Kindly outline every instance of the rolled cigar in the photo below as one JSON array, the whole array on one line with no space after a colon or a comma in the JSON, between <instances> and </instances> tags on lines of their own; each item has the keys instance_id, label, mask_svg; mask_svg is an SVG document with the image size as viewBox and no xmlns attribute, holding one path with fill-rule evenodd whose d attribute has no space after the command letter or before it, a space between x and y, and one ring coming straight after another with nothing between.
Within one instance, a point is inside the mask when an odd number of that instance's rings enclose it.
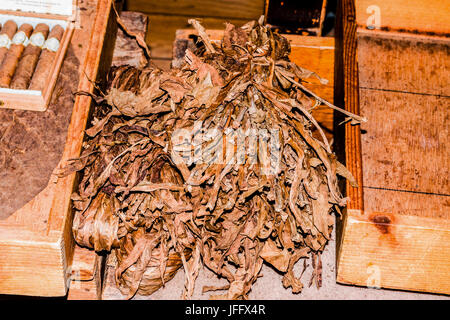
<instances>
[{"instance_id":1,"label":"rolled cigar","mask_svg":"<svg viewBox=\"0 0 450 320\"><path fill-rule=\"evenodd\" d=\"M1 64L6 54L10 47L12 40L13 37L17 30L17 25L14 21L10 20L8 20L3 26L3 27L0 32L0 64Z\"/></svg>"},{"instance_id":2,"label":"rolled cigar","mask_svg":"<svg viewBox=\"0 0 450 320\"><path fill-rule=\"evenodd\" d=\"M37 90L42 91L46 84L50 71L51 66L55 58L62 38L64 33L64 28L59 25L55 25L57 26L53 27L45 43L37 65L32 78L30 85L28 89L33 90Z\"/></svg>"},{"instance_id":3,"label":"rolled cigar","mask_svg":"<svg viewBox=\"0 0 450 320\"><path fill-rule=\"evenodd\" d=\"M11 82L11 88L16 89L27 89L34 71L36 67L37 63L46 39L49 32L49 27L45 24L41 23L37 25L30 38L30 42L23 52L22 56L19 62L13 78Z\"/></svg>"},{"instance_id":4,"label":"rolled cigar","mask_svg":"<svg viewBox=\"0 0 450 320\"><path fill-rule=\"evenodd\" d=\"M14 36L12 40L12 43L2 62L0 66L0 87L8 88L10 84L13 76L18 64L18 62L29 40L29 38L34 28L30 24L26 24L26 23L21 25L18 31Z\"/></svg>"}]
</instances>

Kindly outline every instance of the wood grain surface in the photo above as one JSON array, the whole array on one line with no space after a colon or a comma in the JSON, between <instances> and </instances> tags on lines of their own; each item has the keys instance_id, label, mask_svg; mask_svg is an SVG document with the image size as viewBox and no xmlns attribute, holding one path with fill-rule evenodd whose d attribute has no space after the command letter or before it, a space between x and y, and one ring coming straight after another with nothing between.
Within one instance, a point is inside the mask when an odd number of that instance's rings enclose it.
<instances>
[{"instance_id":1,"label":"wood grain surface","mask_svg":"<svg viewBox=\"0 0 450 320\"><path fill-rule=\"evenodd\" d=\"M450 279L449 275L450 265L450 224L447 220L426 218L418 216L400 215L379 212L365 213L355 210L349 210L346 215L345 227L343 236L344 240L338 254L338 264L337 281L341 283L378 288L388 288L450 294Z\"/></svg>"},{"instance_id":2,"label":"wood grain surface","mask_svg":"<svg viewBox=\"0 0 450 320\"><path fill-rule=\"evenodd\" d=\"M335 31L336 46L335 55L335 60L334 103L339 106L345 106L345 109L355 114L360 114L358 82L359 82L358 63L356 59L357 50L355 14L354 0L343 0L338 3ZM341 161L343 161L356 180L359 186L363 185L360 126L347 122L345 126L335 127L335 135L337 140L335 146L336 153ZM347 181L345 185L346 196L350 198L347 207L349 209L364 210L363 191L361 187L355 188ZM335 124L345 120L341 114L335 113Z\"/></svg>"},{"instance_id":3,"label":"wood grain surface","mask_svg":"<svg viewBox=\"0 0 450 320\"><path fill-rule=\"evenodd\" d=\"M371 120L362 125L362 147L364 186L439 194L444 194L450 197L449 173L450 163L450 149L448 145L448 139L450 132L449 120L450 116L450 98L446 97L398 92L388 92L377 90L361 89L361 113Z\"/></svg>"},{"instance_id":4,"label":"wood grain surface","mask_svg":"<svg viewBox=\"0 0 450 320\"><path fill-rule=\"evenodd\" d=\"M116 41L112 63L112 66L131 65L140 68L147 66L148 60L144 52L135 39L128 35L120 28L119 28ZM136 34L145 39L147 33L148 23L148 16L142 13L136 12L124 11L120 13L120 17L129 32Z\"/></svg>"}]
</instances>

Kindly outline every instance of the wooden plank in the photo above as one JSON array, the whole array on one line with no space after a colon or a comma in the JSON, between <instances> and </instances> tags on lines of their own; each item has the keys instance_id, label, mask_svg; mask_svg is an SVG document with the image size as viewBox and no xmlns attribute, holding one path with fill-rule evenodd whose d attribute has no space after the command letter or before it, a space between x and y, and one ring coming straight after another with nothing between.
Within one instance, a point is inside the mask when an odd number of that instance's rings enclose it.
<instances>
[{"instance_id":1,"label":"wooden plank","mask_svg":"<svg viewBox=\"0 0 450 320\"><path fill-rule=\"evenodd\" d=\"M96 300L101 299L102 284L103 276L103 266L106 258L102 255L98 255L95 251L76 245L73 258L71 279L68 294L68 300ZM132 65L138 68L148 64L143 49L139 47L134 39L123 32L119 30L114 50L112 65L121 65L125 64ZM138 34L144 39L147 31L148 23L147 16L141 13L125 11L120 13L120 18L129 31Z\"/></svg>"},{"instance_id":2,"label":"wooden plank","mask_svg":"<svg viewBox=\"0 0 450 320\"><path fill-rule=\"evenodd\" d=\"M154 14L175 15L195 17L235 18L248 20L257 19L264 13L264 0L223 0L219 2L212 0L168 0L164 1L152 0L128 0L126 10L139 11Z\"/></svg>"},{"instance_id":3,"label":"wooden plank","mask_svg":"<svg viewBox=\"0 0 450 320\"><path fill-rule=\"evenodd\" d=\"M79 247L81 246L76 245L74 251L73 261L71 271L72 276L70 280L81 281L88 281L93 279L96 272L97 255L94 251L87 248Z\"/></svg>"},{"instance_id":4,"label":"wooden plank","mask_svg":"<svg viewBox=\"0 0 450 320\"><path fill-rule=\"evenodd\" d=\"M75 180L75 174L63 179L50 181L49 187L42 192L26 206L5 220L0 221L0 294L14 294L48 296L65 296L70 274L68 266L71 265L73 253L73 239L71 233L72 217L70 207L70 196ZM75 38L84 42L74 46L75 53L80 60L84 61L79 71L85 76L81 78L78 89L80 91L93 92L94 88L93 80L106 71L111 61L108 57L113 51L107 46L114 45L115 34L114 27L114 17L111 12L111 0L102 0L94 2L86 2L87 10L82 10L81 17L81 28L76 30L78 34ZM90 98L77 96L74 106L67 136L67 141L61 166L65 165L64 161L79 155L85 126L91 103ZM33 218L37 215L39 228L34 230Z\"/></svg>"},{"instance_id":5,"label":"wooden plank","mask_svg":"<svg viewBox=\"0 0 450 320\"><path fill-rule=\"evenodd\" d=\"M303 67L316 73L329 81L327 85L322 84L316 79L307 80L310 83L305 83L305 86L310 89L324 99L332 103L334 99L334 38L328 37L313 37L293 35L284 35L290 43L291 49L290 60ZM322 105L312 111L313 115L324 130L328 140L333 140L334 125L333 110L323 105Z\"/></svg>"},{"instance_id":6,"label":"wooden plank","mask_svg":"<svg viewBox=\"0 0 450 320\"><path fill-rule=\"evenodd\" d=\"M394 1L386 0L356 0L356 15L358 26L364 28L375 25L384 30L399 31L404 31L414 33L420 33L446 35L450 34L450 25L448 22L448 15L450 11L450 1L406 0L398 0Z\"/></svg>"},{"instance_id":7,"label":"wooden plank","mask_svg":"<svg viewBox=\"0 0 450 320\"><path fill-rule=\"evenodd\" d=\"M376 33L378 34L364 33L358 33L358 59L360 75L360 87L364 88L383 89L416 93L421 93L450 96L450 58L450 38L420 37L387 33Z\"/></svg>"},{"instance_id":8,"label":"wooden plank","mask_svg":"<svg viewBox=\"0 0 450 320\"><path fill-rule=\"evenodd\" d=\"M112 66L131 65L140 68L147 66L148 60L144 52L140 47L135 40L131 38L120 29L117 31L117 36L112 63ZM120 17L128 31L138 35L145 39L148 27L148 16L142 13L136 12L125 11L120 13Z\"/></svg>"},{"instance_id":9,"label":"wooden plank","mask_svg":"<svg viewBox=\"0 0 450 320\"><path fill-rule=\"evenodd\" d=\"M450 195L449 173L450 163L450 149L448 143L450 128L448 121L450 117L450 98L428 95L361 89L361 113L370 120L360 126L363 131L362 138L363 180L365 186ZM403 197L404 193L399 193L399 197Z\"/></svg>"},{"instance_id":10,"label":"wooden plank","mask_svg":"<svg viewBox=\"0 0 450 320\"><path fill-rule=\"evenodd\" d=\"M386 212L401 215L416 216L436 219L436 224L433 226L437 229L440 229L450 221L450 197L436 194L416 193L368 187L364 187L364 194L365 210L368 212Z\"/></svg>"},{"instance_id":11,"label":"wooden plank","mask_svg":"<svg viewBox=\"0 0 450 320\"><path fill-rule=\"evenodd\" d=\"M291 46L291 50L290 59L298 65L315 72L322 77L330 81L326 86L322 84L316 79L309 80L304 85L321 97L331 102L333 101L334 71L334 38L316 37L293 35L282 35L287 38ZM194 47L193 41L189 40L191 35L196 33L193 29L181 29L176 31L176 39L173 46L173 52L174 60L173 65L177 66L184 57L185 50L189 47ZM323 128L328 140L333 140L333 111L329 108L322 105L313 110L312 114ZM206 29L207 33L211 40L216 41L221 40L223 36L223 30Z\"/></svg>"},{"instance_id":12,"label":"wooden plank","mask_svg":"<svg viewBox=\"0 0 450 320\"><path fill-rule=\"evenodd\" d=\"M450 278L448 274L450 267L450 222L443 223L442 219L433 219L421 217L369 212L362 213L356 210L350 210L346 213L344 240L339 251L337 281L341 283L381 288L389 288L450 294Z\"/></svg>"},{"instance_id":13,"label":"wooden plank","mask_svg":"<svg viewBox=\"0 0 450 320\"><path fill-rule=\"evenodd\" d=\"M32 232L27 233L19 228L14 228L14 233L28 234L29 241L13 241L15 235L13 232L7 240L3 237L9 233L1 231L2 235L0 241L0 294L7 294L36 295L45 296L61 296L65 295L67 286L64 269L65 265L62 260L61 251L63 249L56 239L45 239L47 242L37 242Z\"/></svg>"},{"instance_id":14,"label":"wooden plank","mask_svg":"<svg viewBox=\"0 0 450 320\"><path fill-rule=\"evenodd\" d=\"M126 295L122 293L116 285L115 276L115 272L117 264L117 260L114 253L110 253L106 259L104 282L102 290L102 295L101 300L126 300Z\"/></svg>"},{"instance_id":15,"label":"wooden plank","mask_svg":"<svg viewBox=\"0 0 450 320\"><path fill-rule=\"evenodd\" d=\"M105 257L97 255L93 250L76 246L75 248L72 268L72 272L70 284L70 288L68 294L68 300L98 300L101 296L101 288L102 276L101 271L104 258Z\"/></svg>"}]
</instances>

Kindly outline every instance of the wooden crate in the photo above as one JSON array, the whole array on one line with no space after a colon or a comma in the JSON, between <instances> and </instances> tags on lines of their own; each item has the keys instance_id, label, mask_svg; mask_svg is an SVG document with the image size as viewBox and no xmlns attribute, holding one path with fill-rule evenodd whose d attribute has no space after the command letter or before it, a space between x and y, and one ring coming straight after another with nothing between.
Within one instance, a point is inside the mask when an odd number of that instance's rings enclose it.
<instances>
[{"instance_id":1,"label":"wooden crate","mask_svg":"<svg viewBox=\"0 0 450 320\"><path fill-rule=\"evenodd\" d=\"M298 65L315 72L322 77L329 81L327 85L321 84L317 79L312 79L304 85L326 100L331 102L333 101L334 79L334 38L330 37L318 37L294 35L284 34L290 43L291 49L290 59ZM179 66L184 58L185 50L189 47L194 47L193 36L197 36L194 29L181 29L176 32L174 44L173 43L172 65ZM320 106L312 111L312 113L324 130L326 135L329 140L333 140L333 110L325 106ZM211 40L218 41L222 39L224 31L207 29L207 33Z\"/></svg>"},{"instance_id":2,"label":"wooden crate","mask_svg":"<svg viewBox=\"0 0 450 320\"><path fill-rule=\"evenodd\" d=\"M92 250L76 245L74 250L72 268L71 267L70 285L67 297L68 300L101 300L102 289L103 269L105 264L105 260L103 256L97 254Z\"/></svg>"},{"instance_id":3,"label":"wooden crate","mask_svg":"<svg viewBox=\"0 0 450 320\"><path fill-rule=\"evenodd\" d=\"M47 187L25 206L6 219L0 221L0 293L45 296L64 296L67 291L71 272L74 244L71 231L72 221L72 214L70 206L70 198L77 176L73 174L56 181L50 181ZM112 10L112 0L89 0L95 11L95 20L86 19L87 11L81 11L81 28L76 30L71 45L76 48L80 58L84 59L80 71L81 76L78 87L79 91L94 92L94 81L109 69L117 28L115 20L115 14ZM64 152L59 167L64 167L69 159L79 156L91 105L91 98L85 95L77 95L75 99Z\"/></svg>"},{"instance_id":4,"label":"wooden crate","mask_svg":"<svg viewBox=\"0 0 450 320\"><path fill-rule=\"evenodd\" d=\"M75 26L76 13L71 10L76 7L77 0L65 0L57 5L48 7L51 13L37 13L33 10L44 8L42 12L47 12L45 3L37 8L35 4L29 4L25 3L21 6L21 2L7 0L0 10L0 19L3 23L10 19L24 23L28 23L34 26L40 23L44 23L50 26L59 25L63 26L65 30L54 60L50 68L48 79L46 79L45 84L42 91L23 90L0 88L0 108L7 108L40 111L45 111L47 108L53 93L54 88Z\"/></svg>"},{"instance_id":5,"label":"wooden crate","mask_svg":"<svg viewBox=\"0 0 450 320\"><path fill-rule=\"evenodd\" d=\"M425 1L362 1L345 0L340 3L336 28L336 63L335 104L344 105L351 112L360 113L368 118L368 122L359 126L345 125L345 158L347 166L356 178L360 187L354 188L347 184L347 194L351 199L340 227L338 249L337 282L348 284L450 294L450 253L449 166L450 152L447 142L449 134L448 119L450 114L449 63L450 40L447 36L450 25L442 15L448 11L448 3L437 2L432 4ZM366 16L376 10L381 18L379 25Z\"/></svg>"}]
</instances>

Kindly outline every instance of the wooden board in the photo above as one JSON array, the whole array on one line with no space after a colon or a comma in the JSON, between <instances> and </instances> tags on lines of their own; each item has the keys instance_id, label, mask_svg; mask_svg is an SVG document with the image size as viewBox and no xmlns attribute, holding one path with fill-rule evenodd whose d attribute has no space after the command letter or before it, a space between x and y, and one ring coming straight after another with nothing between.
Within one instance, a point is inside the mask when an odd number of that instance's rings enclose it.
<instances>
[{"instance_id":1,"label":"wooden board","mask_svg":"<svg viewBox=\"0 0 450 320\"><path fill-rule=\"evenodd\" d=\"M161 59L172 60L172 50L176 35L176 31L179 29L184 29L192 27L188 22L189 17L183 16L170 16L150 14L148 15L149 23L149 29L146 37L146 41L150 48L152 59ZM207 29L223 29L226 21L240 26L248 21L246 19L224 18L218 18L208 17L199 19L204 27Z\"/></svg>"},{"instance_id":2,"label":"wooden board","mask_svg":"<svg viewBox=\"0 0 450 320\"><path fill-rule=\"evenodd\" d=\"M117 265L117 261L114 253L108 255L108 257L106 261L105 270L104 283L102 289L102 293L101 300L122 300L126 299L126 295L121 292L116 285L115 276L115 272Z\"/></svg>"},{"instance_id":3,"label":"wooden board","mask_svg":"<svg viewBox=\"0 0 450 320\"><path fill-rule=\"evenodd\" d=\"M127 10L144 12L154 14L175 15L196 17L233 18L250 20L259 18L264 12L264 0L224 0L220 1L208 0L168 0L164 1L154 0L128 0L126 8Z\"/></svg>"},{"instance_id":4,"label":"wooden board","mask_svg":"<svg viewBox=\"0 0 450 320\"><path fill-rule=\"evenodd\" d=\"M450 25L448 22L448 15L450 11L450 2L446 0L442 1L412 0L398 0L394 1L384 0L355 0L356 6L356 14L358 27L365 28L369 26L376 26L382 30L397 31L415 33L424 33L432 35L448 35L450 32Z\"/></svg>"},{"instance_id":5,"label":"wooden board","mask_svg":"<svg viewBox=\"0 0 450 320\"><path fill-rule=\"evenodd\" d=\"M359 61L364 62L359 65L360 83L360 88L380 89L385 90L446 96L450 96L450 58L450 48L448 44L448 38L422 36L384 32L372 33L358 32L357 39Z\"/></svg>"},{"instance_id":6,"label":"wooden board","mask_svg":"<svg viewBox=\"0 0 450 320\"><path fill-rule=\"evenodd\" d=\"M67 290L73 254L73 240L71 232L72 216L70 208L70 197L76 178L75 173L65 178L50 181L49 185L35 198L21 209L7 219L0 221L0 293L5 294L37 295L42 296L64 296ZM86 17L89 12L81 13L81 28L76 31L75 37L80 37L83 41L78 48L82 62L81 71L84 76L79 81L78 91L94 92L94 81L109 68L116 32L116 25L114 16L111 10L111 0L88 1L94 9L95 21ZM59 167L65 166L67 160L78 156L80 152L92 99L86 96L77 96L74 103L71 121L68 129L66 146ZM86 33L85 29L93 31Z\"/></svg>"},{"instance_id":7,"label":"wooden board","mask_svg":"<svg viewBox=\"0 0 450 320\"><path fill-rule=\"evenodd\" d=\"M347 166L359 180L361 188L347 188L347 195L352 198L339 233L337 281L341 283L450 294L450 228L449 149L447 142L449 134L448 120L449 114L448 77L447 73L450 39L379 31L373 33L358 29L354 20L355 10L353 0L343 0L339 9L336 33L336 46L342 57L336 65L343 83L336 82L335 90L338 99L345 102L346 109L361 113L369 119L361 128L347 126L345 140ZM358 4L356 14L359 22Z\"/></svg>"}]
</instances>

